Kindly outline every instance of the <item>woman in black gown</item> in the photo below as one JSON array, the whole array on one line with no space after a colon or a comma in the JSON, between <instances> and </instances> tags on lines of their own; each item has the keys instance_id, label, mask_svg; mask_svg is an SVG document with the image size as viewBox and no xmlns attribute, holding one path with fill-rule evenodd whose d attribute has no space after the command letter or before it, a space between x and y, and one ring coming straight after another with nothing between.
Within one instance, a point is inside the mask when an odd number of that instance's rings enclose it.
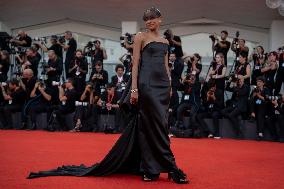
<instances>
[{"instance_id":1,"label":"woman in black gown","mask_svg":"<svg viewBox=\"0 0 284 189\"><path fill-rule=\"evenodd\" d=\"M155 8L151 8L146 10L143 17L148 32L141 32L136 35L134 41L133 57L132 78L128 83L128 85L120 101L120 105L121 109L128 113L128 125L123 133L111 150L101 162L88 167L83 164L79 166L70 165L47 171L41 171L37 173L30 172L29 179L38 177L51 176L63 176L67 175L78 176L103 176L115 173L124 173L141 175L143 181L153 181L158 179L160 173L164 172L168 173L169 179L173 179L173 181L180 184L184 184L189 182L185 175L176 165L173 153L170 148L170 141L168 135L167 125L168 115L167 111L170 99L170 73L168 67L168 41L159 36L159 28L161 21L161 14L159 10Z\"/></svg>"}]
</instances>

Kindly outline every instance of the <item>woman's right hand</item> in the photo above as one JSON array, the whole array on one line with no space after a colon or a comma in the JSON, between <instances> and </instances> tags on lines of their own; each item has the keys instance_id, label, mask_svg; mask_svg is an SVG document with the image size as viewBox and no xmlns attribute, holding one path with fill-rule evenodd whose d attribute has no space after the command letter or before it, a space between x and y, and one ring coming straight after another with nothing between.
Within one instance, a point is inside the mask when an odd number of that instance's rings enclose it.
<instances>
[{"instance_id":1,"label":"woman's right hand","mask_svg":"<svg viewBox=\"0 0 284 189\"><path fill-rule=\"evenodd\" d=\"M136 105L138 102L138 91L134 92L131 92L130 103L134 105Z\"/></svg>"}]
</instances>

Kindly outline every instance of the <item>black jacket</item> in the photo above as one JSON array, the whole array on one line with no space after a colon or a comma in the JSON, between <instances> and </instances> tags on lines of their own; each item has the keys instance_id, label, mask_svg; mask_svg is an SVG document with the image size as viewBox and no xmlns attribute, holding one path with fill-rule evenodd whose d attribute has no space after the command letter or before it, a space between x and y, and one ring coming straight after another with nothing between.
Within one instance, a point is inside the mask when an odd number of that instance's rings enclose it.
<instances>
[{"instance_id":1,"label":"black jacket","mask_svg":"<svg viewBox=\"0 0 284 189\"><path fill-rule=\"evenodd\" d=\"M233 87L227 86L226 89L228 91L233 92L232 97L232 106L236 107L237 108L242 112L246 112L248 107L248 100L250 89L248 85L244 84L243 85L242 87Z\"/></svg>"}]
</instances>

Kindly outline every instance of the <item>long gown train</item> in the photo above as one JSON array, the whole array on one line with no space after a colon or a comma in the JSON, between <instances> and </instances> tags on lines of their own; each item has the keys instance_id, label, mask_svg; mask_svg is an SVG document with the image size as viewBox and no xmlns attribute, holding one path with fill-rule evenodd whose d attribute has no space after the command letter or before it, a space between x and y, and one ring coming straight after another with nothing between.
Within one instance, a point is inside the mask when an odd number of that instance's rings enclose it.
<instances>
[{"instance_id":1,"label":"long gown train","mask_svg":"<svg viewBox=\"0 0 284 189\"><path fill-rule=\"evenodd\" d=\"M168 49L168 45L160 42L149 42L141 52L141 60L139 70L138 83L139 95L138 106L134 106L130 105L130 97L131 79L128 83L120 102L120 107L123 111L128 113L127 126L118 140L109 152L101 162L88 167L82 164L78 166L74 165L69 165L46 171L41 171L36 173L31 172L28 177L29 179L33 178L49 176L103 176L115 173L120 173L139 174L143 173L152 174L158 174L162 172L168 172L177 168L175 162L174 156L170 148L170 141L168 135L167 124L170 86L164 63L164 59Z\"/></svg>"}]
</instances>

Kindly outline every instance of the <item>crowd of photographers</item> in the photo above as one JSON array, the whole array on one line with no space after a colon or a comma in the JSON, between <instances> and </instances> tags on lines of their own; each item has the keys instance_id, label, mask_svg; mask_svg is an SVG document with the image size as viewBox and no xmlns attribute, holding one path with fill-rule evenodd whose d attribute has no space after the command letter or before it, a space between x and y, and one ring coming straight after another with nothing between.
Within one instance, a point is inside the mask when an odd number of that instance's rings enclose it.
<instances>
[{"instance_id":1,"label":"crowd of photographers","mask_svg":"<svg viewBox=\"0 0 284 189\"><path fill-rule=\"evenodd\" d=\"M130 76L131 70L133 35L127 34L121 37L121 45L129 51L120 57L121 64L117 65L115 69L116 75L109 78L108 72L104 69L103 62L107 57L106 51L98 40L88 43L83 50L77 49L77 43L70 31L65 32L64 37L52 36L50 40L51 46L47 47L45 43L33 41L25 32L19 31L17 38L9 39L9 43L17 47L16 64L11 66L10 54L14 49L2 50L0 54L0 120L3 129L12 129L12 112L22 112L21 129L26 129L29 118L32 126L28 129L37 129L36 118L42 111L47 113L48 120L56 121L59 127L48 127L49 130L67 130L65 115L75 112L73 117L74 125L73 132L83 130L85 124L84 121L91 117L95 118L89 131L98 131L98 116L104 114L115 114L115 124L107 129L113 132L119 132L123 129L118 123L121 116L118 103ZM215 35L209 36L212 41L213 60L210 65L205 78L199 76L202 70L201 56L197 53L189 55L183 54L180 36L174 35L170 28L164 32L165 37L169 42L169 66L171 70L171 98L169 110L169 126L173 128L190 130L192 137L199 137L220 138L219 123L220 118L228 118L231 122L238 138L243 138L243 134L240 128L240 119L256 120L258 140L263 140L265 128L269 130L274 140L283 142L284 136L284 95L279 94L284 80L283 48L267 53L259 45L251 54L244 39L240 39L238 31L232 42L227 41L228 31L221 31L221 40ZM234 63L229 72L227 64L227 54L230 49L237 55ZM42 58L39 49L48 53L48 62L43 65L42 72L38 74L40 62ZM203 118L213 118L214 131L209 129ZM184 122L184 118L187 113L190 118L189 122ZM87 61L86 56L91 57L91 67ZM9 70L14 70L7 82ZM86 77L89 70L91 74L89 78ZM63 51L66 51L63 63Z\"/></svg>"}]
</instances>

